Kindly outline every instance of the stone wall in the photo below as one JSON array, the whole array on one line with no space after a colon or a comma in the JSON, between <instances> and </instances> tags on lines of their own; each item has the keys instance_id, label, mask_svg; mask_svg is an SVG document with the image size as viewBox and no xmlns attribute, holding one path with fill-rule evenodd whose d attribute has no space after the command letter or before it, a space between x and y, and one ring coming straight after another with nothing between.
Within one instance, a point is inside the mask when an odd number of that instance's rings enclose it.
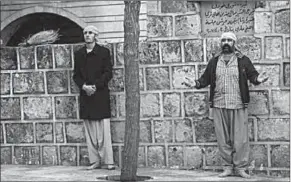
<instances>
[{"instance_id":1,"label":"stone wall","mask_svg":"<svg viewBox=\"0 0 291 182\"><path fill-rule=\"evenodd\" d=\"M199 90L185 87L181 83L185 76L191 76L198 78L202 73L209 59L219 48L219 36L207 37L201 33L201 24L196 21L201 19L200 8L201 3L196 3L184 1L148 1L148 42L140 42L140 78L141 100L140 146L138 163L140 167L154 167L220 169L222 164L218 154L213 122L209 120L208 93L208 88ZM88 165L88 158L82 122L79 118L78 107L78 90L72 80L73 51L81 45L48 45L42 46L22 48L18 47L5 47L1 49L1 164L36 164L59 165ZM290 165L290 126L289 96L290 92L290 36L289 19L290 9L287 1L271 1L258 5L254 15L254 35L238 35L237 47L245 54L250 57L259 72L266 71L270 78L267 82L259 86L251 86L251 101L249 107L249 135L252 150L251 157L251 168L253 173L262 173L275 176L288 176ZM125 127L125 108L123 42L106 45L111 50L114 67L114 77L110 83L111 92L112 114L111 128L115 163L121 166L121 157L123 146Z\"/></svg>"}]
</instances>

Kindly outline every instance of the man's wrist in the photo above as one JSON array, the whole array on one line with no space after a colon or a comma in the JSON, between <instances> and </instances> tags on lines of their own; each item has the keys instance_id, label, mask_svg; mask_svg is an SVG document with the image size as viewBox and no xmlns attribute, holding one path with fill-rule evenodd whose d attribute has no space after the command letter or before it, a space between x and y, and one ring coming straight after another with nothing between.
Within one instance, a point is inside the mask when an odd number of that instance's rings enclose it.
<instances>
[{"instance_id":1,"label":"man's wrist","mask_svg":"<svg viewBox=\"0 0 291 182\"><path fill-rule=\"evenodd\" d=\"M83 90L85 90L86 84L83 84L82 87Z\"/></svg>"}]
</instances>

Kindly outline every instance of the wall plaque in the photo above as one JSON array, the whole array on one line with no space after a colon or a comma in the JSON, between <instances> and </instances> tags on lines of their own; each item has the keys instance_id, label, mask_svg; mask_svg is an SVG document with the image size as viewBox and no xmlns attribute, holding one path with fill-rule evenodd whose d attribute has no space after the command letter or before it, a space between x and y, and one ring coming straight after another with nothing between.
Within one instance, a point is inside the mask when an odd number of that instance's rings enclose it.
<instances>
[{"instance_id":1,"label":"wall plaque","mask_svg":"<svg viewBox=\"0 0 291 182\"><path fill-rule=\"evenodd\" d=\"M201 2L201 7L202 29L203 33L207 35L219 35L223 32L231 31L237 34L253 34L254 30L254 20L255 2L245 1L241 1L235 2L231 1L222 1L218 2L211 1L207 2Z\"/></svg>"}]
</instances>

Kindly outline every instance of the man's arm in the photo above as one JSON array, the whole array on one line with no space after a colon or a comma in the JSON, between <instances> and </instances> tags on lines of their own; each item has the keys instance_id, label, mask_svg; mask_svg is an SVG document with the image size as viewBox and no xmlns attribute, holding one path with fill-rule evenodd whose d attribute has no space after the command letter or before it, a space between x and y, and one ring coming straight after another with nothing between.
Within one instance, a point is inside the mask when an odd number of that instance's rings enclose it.
<instances>
[{"instance_id":1,"label":"man's arm","mask_svg":"<svg viewBox=\"0 0 291 182\"><path fill-rule=\"evenodd\" d=\"M95 81L95 85L97 90L100 89L104 89L102 88L107 87L108 83L112 78L113 74L112 76L112 66L113 68L111 61L110 52L106 47L105 55L106 53L104 60L103 58L103 63L102 76L98 79Z\"/></svg>"},{"instance_id":2,"label":"man's arm","mask_svg":"<svg viewBox=\"0 0 291 182\"><path fill-rule=\"evenodd\" d=\"M85 82L81 74L80 67L80 63L79 63L80 61L77 53L75 53L74 56L74 62L75 60L74 64L73 77L74 82L76 83L80 90L81 90L83 86L85 83Z\"/></svg>"},{"instance_id":3,"label":"man's arm","mask_svg":"<svg viewBox=\"0 0 291 182\"><path fill-rule=\"evenodd\" d=\"M208 64L204 72L201 77L197 80L189 79L191 78L186 78L187 81L182 83L183 84L187 86L188 87L194 87L198 89L203 88L209 85L210 85L211 72L211 68L214 64L212 63L214 63L214 59L211 59Z\"/></svg>"},{"instance_id":4,"label":"man's arm","mask_svg":"<svg viewBox=\"0 0 291 182\"><path fill-rule=\"evenodd\" d=\"M251 83L255 85L257 85L261 83L261 82L258 81L258 78L259 74L252 63L248 57L244 56L244 58L246 62L246 72L248 80L250 80Z\"/></svg>"}]
</instances>

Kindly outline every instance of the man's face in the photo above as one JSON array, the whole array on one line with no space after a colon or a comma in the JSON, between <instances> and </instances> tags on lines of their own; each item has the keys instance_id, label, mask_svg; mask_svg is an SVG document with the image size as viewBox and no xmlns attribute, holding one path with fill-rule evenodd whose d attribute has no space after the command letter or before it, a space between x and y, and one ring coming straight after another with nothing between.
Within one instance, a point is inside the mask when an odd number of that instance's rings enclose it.
<instances>
[{"instance_id":1,"label":"man's face","mask_svg":"<svg viewBox=\"0 0 291 182\"><path fill-rule=\"evenodd\" d=\"M233 40L229 38L225 38L221 39L221 47L223 52L226 53L230 53L234 52L234 40Z\"/></svg>"},{"instance_id":2,"label":"man's face","mask_svg":"<svg viewBox=\"0 0 291 182\"><path fill-rule=\"evenodd\" d=\"M91 43L95 42L95 37L96 35L91 31L85 31L83 32L84 34L84 39L86 43Z\"/></svg>"}]
</instances>

